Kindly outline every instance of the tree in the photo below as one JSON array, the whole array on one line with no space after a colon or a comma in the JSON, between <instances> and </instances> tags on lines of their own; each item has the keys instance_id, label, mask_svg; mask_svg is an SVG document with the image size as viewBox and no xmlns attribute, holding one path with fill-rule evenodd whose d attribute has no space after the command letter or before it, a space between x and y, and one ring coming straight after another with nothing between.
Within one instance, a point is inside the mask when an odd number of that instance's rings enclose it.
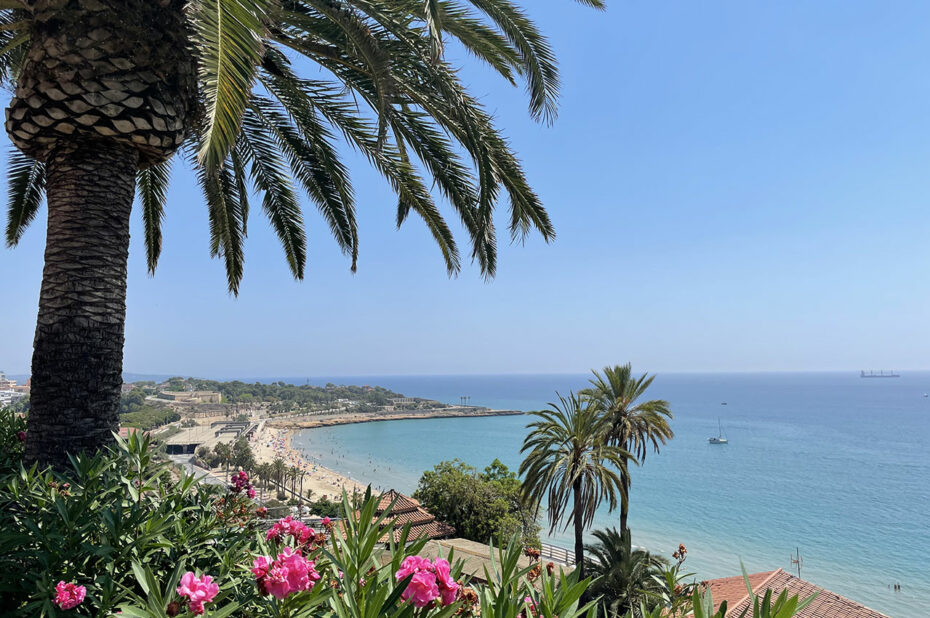
<instances>
[{"instance_id":1,"label":"tree","mask_svg":"<svg viewBox=\"0 0 930 618\"><path fill-rule=\"evenodd\" d=\"M657 454L662 446L675 435L668 422L673 416L668 402L663 400L640 401L655 378L646 374L637 378L632 376L631 363L621 366L605 367L601 375L593 371L594 377L590 381L591 387L579 392L592 406L608 417L607 440L632 454L637 463L643 463L650 445ZM630 474L626 468L621 474L623 487L620 518L620 532L628 529Z\"/></svg>"},{"instance_id":2,"label":"tree","mask_svg":"<svg viewBox=\"0 0 930 618\"><path fill-rule=\"evenodd\" d=\"M255 462L253 453L247 439L239 437L233 445L230 457L234 466L240 469L247 470L251 470Z\"/></svg>"},{"instance_id":3,"label":"tree","mask_svg":"<svg viewBox=\"0 0 930 618\"><path fill-rule=\"evenodd\" d=\"M220 442L215 445L213 450L220 463L224 465L225 471L224 476L228 481L228 471L233 455L233 451L229 444Z\"/></svg>"},{"instance_id":4,"label":"tree","mask_svg":"<svg viewBox=\"0 0 930 618\"><path fill-rule=\"evenodd\" d=\"M423 473L414 496L427 510L441 520L455 527L457 536L482 543L487 543L491 540L500 545L506 545L514 535L520 535L524 546L538 546L539 527L535 521L536 504L524 501L520 481L514 473L497 459L481 473L471 466L457 459L439 463L434 468Z\"/></svg>"},{"instance_id":5,"label":"tree","mask_svg":"<svg viewBox=\"0 0 930 618\"><path fill-rule=\"evenodd\" d=\"M586 546L585 573L595 579L585 594L588 599L600 598L600 615L609 618L623 616L630 612L637 618L642 618L639 614L642 607L650 609L657 604L657 599L663 590L662 576L669 565L663 557L654 555L645 550L633 549L629 530L619 532L613 528L602 530L592 532L597 542Z\"/></svg>"},{"instance_id":6,"label":"tree","mask_svg":"<svg viewBox=\"0 0 930 618\"><path fill-rule=\"evenodd\" d=\"M576 563L584 576L584 555L583 532L592 522L597 508L606 500L610 509L616 508L618 496L623 491L621 477L631 456L628 452L603 440L608 419L576 395L572 394L567 398L559 396L560 404L550 403L551 410L529 413L538 419L528 425L530 432L524 440L520 453L527 453L520 467L525 498L537 503L546 503L551 535L566 516L565 529L572 523L574 530Z\"/></svg>"},{"instance_id":7,"label":"tree","mask_svg":"<svg viewBox=\"0 0 930 618\"><path fill-rule=\"evenodd\" d=\"M296 279L304 278L307 246L299 189L313 202L355 271L359 254L355 197L347 169L336 145L337 135L363 154L398 194L396 223L418 214L436 241L450 276L460 270L459 248L431 193L435 186L467 230L470 255L486 278L496 274L496 231L492 215L503 193L509 200L509 232L518 241L535 229L548 241L555 236L551 223L515 154L489 114L462 84L456 64L443 57L444 43L454 40L510 82L526 81L530 114L549 122L555 114L559 75L550 45L526 14L510 0L470 0L461 3L370 0L12 0L0 4L0 76L16 91L8 109L6 130L17 149L9 164L11 197L6 237L15 246L46 196L48 205L48 231L32 367L32 405L26 449L27 461L66 466L68 453L97 449L113 440L121 382L130 215L135 194L139 194L148 268L154 273L161 251L161 229L173 156L178 150L194 168L208 207L211 255L224 261L230 293L239 293L251 193L261 195L261 208L281 242L290 271ZM603 0L579 0L600 8Z\"/></svg>"},{"instance_id":8,"label":"tree","mask_svg":"<svg viewBox=\"0 0 930 618\"><path fill-rule=\"evenodd\" d=\"M284 478L287 471L287 466L282 458L276 457L271 464L272 477L277 487L276 494L279 496L283 494L283 490Z\"/></svg>"}]
</instances>

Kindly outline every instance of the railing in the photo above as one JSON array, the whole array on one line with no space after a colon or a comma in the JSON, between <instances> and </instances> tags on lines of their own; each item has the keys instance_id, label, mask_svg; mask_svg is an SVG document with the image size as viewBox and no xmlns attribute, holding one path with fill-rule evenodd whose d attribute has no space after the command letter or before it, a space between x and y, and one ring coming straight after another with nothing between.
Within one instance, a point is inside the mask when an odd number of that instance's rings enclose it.
<instances>
[{"instance_id":1,"label":"railing","mask_svg":"<svg viewBox=\"0 0 930 618\"><path fill-rule=\"evenodd\" d=\"M574 553L564 548L543 543L541 546L540 558L544 560L548 560L567 565L575 565L575 558Z\"/></svg>"}]
</instances>

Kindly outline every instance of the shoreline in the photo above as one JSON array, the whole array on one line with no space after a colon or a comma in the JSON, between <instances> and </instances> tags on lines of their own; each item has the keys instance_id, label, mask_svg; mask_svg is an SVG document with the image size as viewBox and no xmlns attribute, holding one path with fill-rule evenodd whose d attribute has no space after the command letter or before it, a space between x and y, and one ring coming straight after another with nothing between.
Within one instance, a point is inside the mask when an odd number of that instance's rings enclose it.
<instances>
[{"instance_id":1,"label":"shoreline","mask_svg":"<svg viewBox=\"0 0 930 618\"><path fill-rule=\"evenodd\" d=\"M260 431L252 440L253 453L257 461L270 463L279 456L289 466L296 466L308 474L303 480L303 491L312 490L314 500L325 497L331 500L338 500L343 490L349 493L355 491L364 492L370 484L374 492L384 489L364 479L355 479L325 466L312 458L308 454L292 445L292 438L296 432L315 428L364 423L440 418L461 418L524 415L523 411L511 410L500 410L464 411L460 408L419 411L401 411L389 414L361 413L335 415L331 418L309 420L287 419L266 419Z\"/></svg>"},{"instance_id":2,"label":"shoreline","mask_svg":"<svg viewBox=\"0 0 930 618\"><path fill-rule=\"evenodd\" d=\"M388 414L370 413L350 413L335 415L325 420L267 419L265 424L273 428L297 430L353 424L402 420L432 419L439 418L479 418L483 417L524 415L525 412L517 410L499 410L463 411L459 408L455 408L449 411L442 409L437 409L422 411L399 411Z\"/></svg>"}]
</instances>

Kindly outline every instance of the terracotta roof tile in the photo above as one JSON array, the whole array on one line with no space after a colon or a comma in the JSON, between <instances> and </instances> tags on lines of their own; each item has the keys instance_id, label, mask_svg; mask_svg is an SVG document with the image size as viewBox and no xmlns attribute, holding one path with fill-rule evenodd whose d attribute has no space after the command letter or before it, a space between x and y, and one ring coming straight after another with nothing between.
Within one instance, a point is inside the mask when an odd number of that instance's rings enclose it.
<instances>
[{"instance_id":1,"label":"terracotta roof tile","mask_svg":"<svg viewBox=\"0 0 930 618\"><path fill-rule=\"evenodd\" d=\"M394 501L393 513L402 513L416 510L421 507L418 502L414 499L399 493L392 489L381 497L376 511L380 516Z\"/></svg>"},{"instance_id":2,"label":"terracotta roof tile","mask_svg":"<svg viewBox=\"0 0 930 618\"><path fill-rule=\"evenodd\" d=\"M443 522L437 521L435 517L420 506L417 500L399 493L392 489L381 497L376 512L376 517L380 517L393 501L394 507L382 527L386 529L390 528L393 532L385 531L385 542L390 534L395 541L399 540L404 526L410 523L411 529L407 539L412 540L425 536L432 539L447 538L455 535L455 528Z\"/></svg>"},{"instance_id":3,"label":"terracotta roof tile","mask_svg":"<svg viewBox=\"0 0 930 618\"><path fill-rule=\"evenodd\" d=\"M764 594L766 590L772 590L774 596L787 589L790 596L798 595L802 599L816 593L818 595L811 604L796 614L796 618L888 618L887 616L858 603L778 569L772 572L758 573L748 576L756 594ZM750 609L746 617L752 616L750 599L740 576L707 581L717 608L724 599L728 604L728 614L738 615L745 609ZM734 580L738 580L741 591L734 585Z\"/></svg>"}]
</instances>

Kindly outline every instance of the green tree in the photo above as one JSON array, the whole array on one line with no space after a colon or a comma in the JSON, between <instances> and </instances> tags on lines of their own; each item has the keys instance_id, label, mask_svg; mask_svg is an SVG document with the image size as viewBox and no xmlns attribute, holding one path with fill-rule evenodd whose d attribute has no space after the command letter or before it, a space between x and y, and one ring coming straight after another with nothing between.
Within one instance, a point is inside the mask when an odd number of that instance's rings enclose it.
<instances>
[{"instance_id":1,"label":"green tree","mask_svg":"<svg viewBox=\"0 0 930 618\"><path fill-rule=\"evenodd\" d=\"M229 291L237 295L243 275L243 250L252 193L260 195L262 210L280 240L293 277L304 278L307 246L298 190L310 197L355 271L359 250L355 196L336 138L340 136L363 154L397 193L397 224L414 214L421 218L437 243L449 274L460 271L460 250L432 195L443 195L468 233L471 255L485 277L495 275L497 254L493 211L503 194L509 199L509 234L519 240L535 229L548 241L554 237L552 225L510 145L459 77L458 66L442 56L445 42L457 42L512 84L525 80L532 117L549 122L556 112L558 73L551 47L524 11L509 0L469 0L461 3L378 0L21 0L0 3L0 75L14 91L5 127L17 151L9 163L11 202L6 237L9 246L16 245L46 196L48 207L47 243L32 366L32 412L29 417L27 460L66 466L68 452L99 449L116 427L122 368L130 212L138 192L149 271L157 267L172 157L179 149L194 168L209 211L211 254L225 262ZM599 7L603 0L580 0Z\"/></svg>"},{"instance_id":2,"label":"green tree","mask_svg":"<svg viewBox=\"0 0 930 618\"><path fill-rule=\"evenodd\" d=\"M251 470L254 466L255 462L253 453L247 439L243 438L238 438L233 445L230 458L234 467L246 470Z\"/></svg>"},{"instance_id":3,"label":"green tree","mask_svg":"<svg viewBox=\"0 0 930 618\"><path fill-rule=\"evenodd\" d=\"M277 456L272 462L271 465L272 478L277 488L276 495L281 496L283 493L283 487L285 475L287 471L287 466L283 459Z\"/></svg>"},{"instance_id":4,"label":"green tree","mask_svg":"<svg viewBox=\"0 0 930 618\"><path fill-rule=\"evenodd\" d=\"M528 425L529 432L520 451L526 455L520 467L525 497L533 502L546 504L551 534L565 518L564 528L574 527L574 550L576 563L584 576L584 552L583 537L584 529L592 523L597 508L606 500L610 509L614 509L623 490L621 478L632 456L626 451L603 440L608 419L578 396L572 394L567 398L559 396L560 404L550 403L551 409L530 413L538 419Z\"/></svg>"},{"instance_id":5,"label":"green tree","mask_svg":"<svg viewBox=\"0 0 930 618\"><path fill-rule=\"evenodd\" d=\"M232 449L229 444L220 442L215 445L213 450L220 463L224 465L225 471L224 475L227 481L228 479L228 471L233 455Z\"/></svg>"},{"instance_id":6,"label":"green tree","mask_svg":"<svg viewBox=\"0 0 930 618\"><path fill-rule=\"evenodd\" d=\"M600 615L610 618L622 616L629 612L636 618L641 618L641 608L650 609L658 604L656 600L663 591L663 575L669 566L668 561L645 550L633 549L629 529L622 533L613 528L593 531L597 543L586 545L585 573L595 579L585 594L588 599L600 598Z\"/></svg>"},{"instance_id":7,"label":"green tree","mask_svg":"<svg viewBox=\"0 0 930 618\"><path fill-rule=\"evenodd\" d=\"M655 377L644 374L638 378L632 375L631 363L621 366L605 367L600 375L594 370L594 377L590 381L592 386L579 393L594 407L609 418L606 439L611 443L622 448L632 454L637 463L643 463L650 446L658 454L660 447L675 435L668 423L673 417L668 401L661 400L641 401ZM628 467L620 472L623 486L620 519L621 532L628 529L630 475Z\"/></svg>"},{"instance_id":8,"label":"green tree","mask_svg":"<svg viewBox=\"0 0 930 618\"><path fill-rule=\"evenodd\" d=\"M455 527L457 536L483 543L493 540L499 544L506 544L515 535L520 535L525 546L537 546L539 528L535 521L536 505L523 499L521 482L514 473L497 459L481 473L471 466L457 459L439 463L434 468L423 473L414 496L427 510L441 520Z\"/></svg>"}]
</instances>

